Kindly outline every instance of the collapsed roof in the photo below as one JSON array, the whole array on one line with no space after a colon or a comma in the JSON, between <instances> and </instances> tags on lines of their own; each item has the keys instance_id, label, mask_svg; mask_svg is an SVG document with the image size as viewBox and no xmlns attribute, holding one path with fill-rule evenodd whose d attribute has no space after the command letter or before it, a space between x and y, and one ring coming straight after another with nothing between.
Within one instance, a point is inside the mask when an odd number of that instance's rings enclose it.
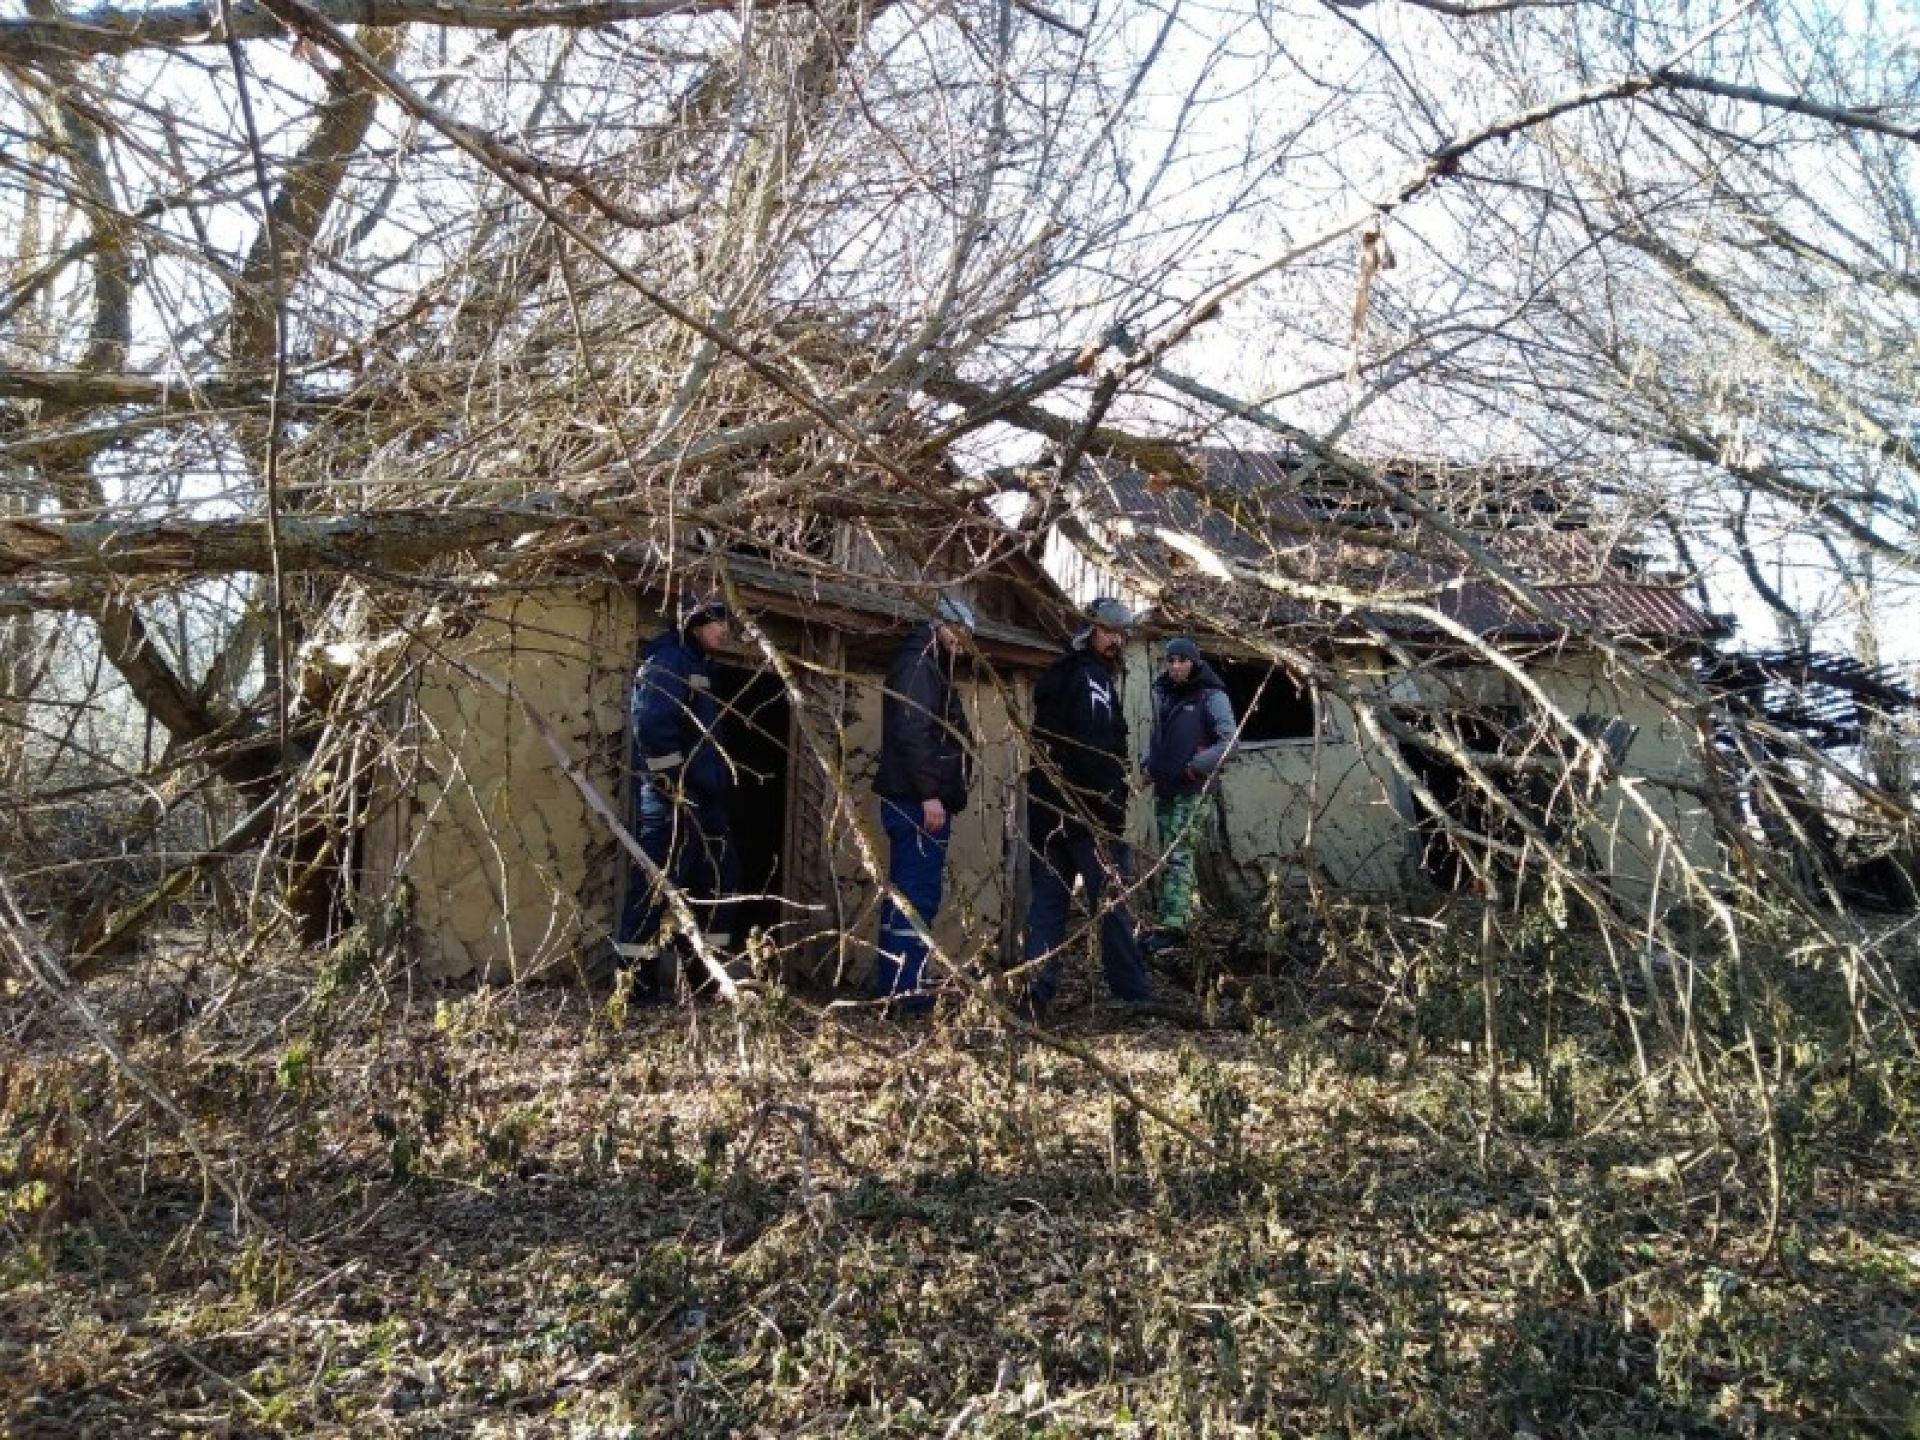
<instances>
[{"instance_id":1,"label":"collapsed roof","mask_svg":"<svg viewBox=\"0 0 1920 1440\"><path fill-rule=\"evenodd\" d=\"M1406 639L1442 636L1449 621L1490 639L1545 642L1584 632L1671 642L1709 640L1731 633L1725 621L1691 604L1677 585L1655 581L1617 537L1606 537L1545 472L1394 464L1381 469L1376 482L1301 454L1196 446L1183 452L1188 472L1170 477L1108 455L1085 459L1073 488L1076 518L1110 545L1127 547L1158 581L1161 606L1205 610L1268 627L1375 628Z\"/></svg>"},{"instance_id":2,"label":"collapsed roof","mask_svg":"<svg viewBox=\"0 0 1920 1440\"><path fill-rule=\"evenodd\" d=\"M1800 735L1825 751L1860 744L1873 720L1920 710L1920 698L1886 665L1868 665L1850 656L1791 647L1746 654L1727 653L1715 656L1702 672L1702 680L1729 700L1739 714L1762 719L1779 731Z\"/></svg>"}]
</instances>

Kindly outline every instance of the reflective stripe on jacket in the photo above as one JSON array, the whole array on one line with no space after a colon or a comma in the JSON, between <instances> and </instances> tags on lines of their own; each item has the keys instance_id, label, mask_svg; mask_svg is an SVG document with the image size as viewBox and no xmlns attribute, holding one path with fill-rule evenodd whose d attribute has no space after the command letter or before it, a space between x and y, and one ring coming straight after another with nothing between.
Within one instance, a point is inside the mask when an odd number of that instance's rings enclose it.
<instances>
[{"instance_id":1,"label":"reflective stripe on jacket","mask_svg":"<svg viewBox=\"0 0 1920 1440\"><path fill-rule=\"evenodd\" d=\"M732 780L725 755L721 712L706 656L674 629L668 629L648 644L630 692L630 725L633 743L632 763L638 776L663 781L677 780L690 798L714 804L725 800Z\"/></svg>"}]
</instances>

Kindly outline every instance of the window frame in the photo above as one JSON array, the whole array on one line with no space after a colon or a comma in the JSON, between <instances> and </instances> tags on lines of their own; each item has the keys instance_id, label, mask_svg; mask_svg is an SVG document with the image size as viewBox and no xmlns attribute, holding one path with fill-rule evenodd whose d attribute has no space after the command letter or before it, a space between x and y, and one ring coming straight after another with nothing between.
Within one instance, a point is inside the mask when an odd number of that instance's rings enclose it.
<instances>
[{"instance_id":1,"label":"window frame","mask_svg":"<svg viewBox=\"0 0 1920 1440\"><path fill-rule=\"evenodd\" d=\"M1236 725L1234 747L1236 753L1320 744L1340 739L1324 689L1312 681L1298 677L1283 663L1262 658L1217 657L1211 661L1224 684L1234 707ZM1298 697L1296 704L1304 702L1310 717L1305 733L1254 737L1246 733L1250 712L1241 704L1241 694L1236 694L1233 673L1237 672L1264 671L1242 693L1257 693L1262 686L1271 686L1275 678L1282 678L1292 685Z\"/></svg>"}]
</instances>

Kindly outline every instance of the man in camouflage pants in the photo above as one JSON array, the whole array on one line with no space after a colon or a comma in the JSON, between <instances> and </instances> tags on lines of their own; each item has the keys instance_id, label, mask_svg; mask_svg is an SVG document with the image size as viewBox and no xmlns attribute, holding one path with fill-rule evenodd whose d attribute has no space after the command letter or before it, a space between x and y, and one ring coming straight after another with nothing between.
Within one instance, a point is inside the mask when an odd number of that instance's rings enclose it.
<instances>
[{"instance_id":1,"label":"man in camouflage pants","mask_svg":"<svg viewBox=\"0 0 1920 1440\"><path fill-rule=\"evenodd\" d=\"M1153 685L1154 723L1142 767L1154 787L1158 837L1162 854L1155 930L1143 946L1151 956L1175 950L1186 943L1194 883L1193 851L1211 778L1226 760L1236 730L1233 712L1222 681L1190 638L1179 637L1166 644L1163 670Z\"/></svg>"}]
</instances>

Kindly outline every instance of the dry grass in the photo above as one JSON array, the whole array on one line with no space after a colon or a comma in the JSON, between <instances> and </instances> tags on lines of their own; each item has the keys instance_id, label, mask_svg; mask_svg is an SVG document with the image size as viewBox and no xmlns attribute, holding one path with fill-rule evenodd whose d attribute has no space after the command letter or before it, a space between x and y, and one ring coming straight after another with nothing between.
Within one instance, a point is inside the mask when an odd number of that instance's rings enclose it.
<instances>
[{"instance_id":1,"label":"dry grass","mask_svg":"<svg viewBox=\"0 0 1920 1440\"><path fill-rule=\"evenodd\" d=\"M1675 1093L1636 1085L1600 1026L1562 1029L1552 1064L1508 1066L1501 1120L1489 1124L1484 1065L1332 962L1259 994L1248 1026L1198 1033L1078 1011L1064 1031L1212 1141L1204 1151L1128 1111L1080 1061L973 1016L909 1031L856 1011L823 1016L780 998L746 1012L651 1012L614 1025L605 998L553 989L413 996L367 976L325 1024L265 1033L233 1005L133 1043L244 1177L261 1225L238 1234L163 1129L151 1125L110 1071L39 1016L3 1068L0 1194L7 1197L0 1383L10 1434L337 1433L1120 1435L1250 1434L1920 1434L1920 1208L1912 1114L1884 1113L1872 1131L1809 1125L1787 1241L1768 1259L1751 1177Z\"/></svg>"}]
</instances>

